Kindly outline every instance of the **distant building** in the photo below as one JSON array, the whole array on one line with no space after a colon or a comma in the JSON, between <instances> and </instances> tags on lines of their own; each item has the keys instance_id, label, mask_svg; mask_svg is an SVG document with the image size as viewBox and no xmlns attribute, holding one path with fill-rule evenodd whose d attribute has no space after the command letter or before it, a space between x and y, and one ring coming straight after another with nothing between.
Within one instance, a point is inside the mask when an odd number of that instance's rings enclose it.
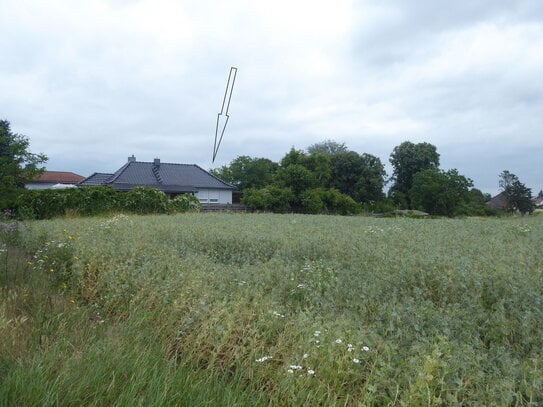
<instances>
[{"instance_id":1,"label":"distant building","mask_svg":"<svg viewBox=\"0 0 543 407\"><path fill-rule=\"evenodd\" d=\"M232 204L232 192L235 187L219 179L195 164L162 163L157 157L153 162L140 162L132 155L126 163L113 174L105 173L95 173L79 183L80 186L110 186L119 191L129 191L140 186L155 188L165 193L171 198L179 194L191 194L196 196L202 204Z\"/></svg>"},{"instance_id":2,"label":"distant building","mask_svg":"<svg viewBox=\"0 0 543 407\"><path fill-rule=\"evenodd\" d=\"M58 189L74 187L80 182L86 178L82 176L72 172L50 171L44 171L39 177L25 186L28 190L45 189Z\"/></svg>"},{"instance_id":3,"label":"distant building","mask_svg":"<svg viewBox=\"0 0 543 407\"><path fill-rule=\"evenodd\" d=\"M499 209L506 209L508 206L508 199L507 194L503 191L486 202L486 204L494 208Z\"/></svg>"}]
</instances>

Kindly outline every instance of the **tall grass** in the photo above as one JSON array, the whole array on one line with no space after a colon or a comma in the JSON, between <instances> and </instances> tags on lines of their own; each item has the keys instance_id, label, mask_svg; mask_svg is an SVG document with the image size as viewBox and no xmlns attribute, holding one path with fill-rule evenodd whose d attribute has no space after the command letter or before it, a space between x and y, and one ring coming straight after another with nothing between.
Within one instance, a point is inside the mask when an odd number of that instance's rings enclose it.
<instances>
[{"instance_id":1,"label":"tall grass","mask_svg":"<svg viewBox=\"0 0 543 407\"><path fill-rule=\"evenodd\" d=\"M29 279L2 291L2 330L13 338L16 331L28 340L17 349L2 338L0 402L57 405L126 405L131 404L242 405L542 405L543 377L541 366L543 310L542 259L543 218L445 220L345 218L326 216L223 214L186 214L173 216L132 216L28 222L20 226L20 249L33 255L24 266ZM22 304L33 301L27 310Z\"/></svg>"}]
</instances>

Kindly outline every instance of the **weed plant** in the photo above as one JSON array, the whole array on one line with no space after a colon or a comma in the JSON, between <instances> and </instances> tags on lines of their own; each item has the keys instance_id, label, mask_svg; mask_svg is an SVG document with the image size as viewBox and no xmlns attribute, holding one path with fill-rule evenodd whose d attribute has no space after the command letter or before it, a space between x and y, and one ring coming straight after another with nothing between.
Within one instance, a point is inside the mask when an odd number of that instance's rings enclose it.
<instances>
[{"instance_id":1,"label":"weed plant","mask_svg":"<svg viewBox=\"0 0 543 407\"><path fill-rule=\"evenodd\" d=\"M541 365L543 344L542 217L495 219L382 219L322 216L245 214L183 214L172 216L128 216L24 222L19 227L18 249L32 255L18 273L29 277L1 292L0 404L53 405L328 405L505 405L534 406L543 404L543 372Z\"/></svg>"}]
</instances>

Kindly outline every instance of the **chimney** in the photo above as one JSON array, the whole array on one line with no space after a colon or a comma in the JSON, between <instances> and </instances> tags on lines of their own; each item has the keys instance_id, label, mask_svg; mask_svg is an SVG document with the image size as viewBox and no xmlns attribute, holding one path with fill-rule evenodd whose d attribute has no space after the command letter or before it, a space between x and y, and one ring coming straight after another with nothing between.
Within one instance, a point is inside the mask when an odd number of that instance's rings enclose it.
<instances>
[{"instance_id":1,"label":"chimney","mask_svg":"<svg viewBox=\"0 0 543 407\"><path fill-rule=\"evenodd\" d=\"M159 167L160 165L160 160L159 158L155 158L154 161L154 166Z\"/></svg>"},{"instance_id":2,"label":"chimney","mask_svg":"<svg viewBox=\"0 0 543 407\"><path fill-rule=\"evenodd\" d=\"M129 157L128 156L128 160L129 164L130 162L134 162L136 161L136 157L133 155Z\"/></svg>"}]
</instances>

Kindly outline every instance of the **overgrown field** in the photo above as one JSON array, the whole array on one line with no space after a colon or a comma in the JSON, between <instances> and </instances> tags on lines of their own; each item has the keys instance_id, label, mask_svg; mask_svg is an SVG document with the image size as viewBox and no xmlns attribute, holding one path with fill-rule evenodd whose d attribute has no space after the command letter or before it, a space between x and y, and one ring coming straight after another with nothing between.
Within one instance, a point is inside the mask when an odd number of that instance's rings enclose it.
<instances>
[{"instance_id":1,"label":"overgrown field","mask_svg":"<svg viewBox=\"0 0 543 407\"><path fill-rule=\"evenodd\" d=\"M501 219L379 219L356 217L244 214L183 214L172 216L129 216L25 222L2 248L0 314L0 405L322 405L331 406L356 405L448 405L543 405L543 216Z\"/></svg>"}]
</instances>

